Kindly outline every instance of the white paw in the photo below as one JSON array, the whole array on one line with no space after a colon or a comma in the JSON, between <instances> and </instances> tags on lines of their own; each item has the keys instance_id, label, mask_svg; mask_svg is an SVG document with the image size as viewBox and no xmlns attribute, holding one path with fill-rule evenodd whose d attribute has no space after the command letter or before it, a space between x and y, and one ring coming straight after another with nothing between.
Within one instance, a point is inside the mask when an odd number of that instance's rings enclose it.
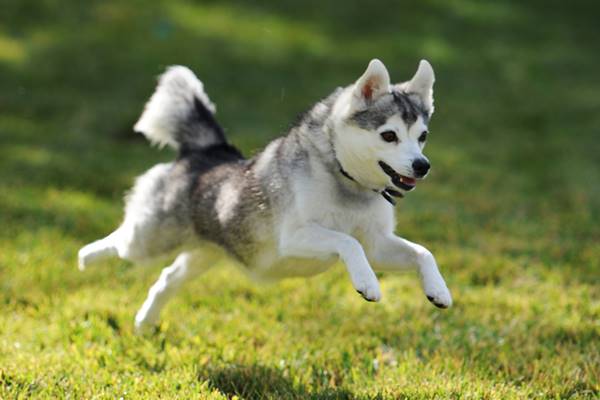
<instances>
[{"instance_id":1,"label":"white paw","mask_svg":"<svg viewBox=\"0 0 600 400\"><path fill-rule=\"evenodd\" d=\"M430 285L425 284L424 290L427 298L432 303L437 307L446 309L452 305L452 298L449 290L443 280L440 282L436 282Z\"/></svg>"},{"instance_id":2,"label":"white paw","mask_svg":"<svg viewBox=\"0 0 600 400\"><path fill-rule=\"evenodd\" d=\"M155 331L158 325L158 321L151 318L140 310L136 315L134 324L134 328L136 334L141 335L147 334Z\"/></svg>"},{"instance_id":3,"label":"white paw","mask_svg":"<svg viewBox=\"0 0 600 400\"><path fill-rule=\"evenodd\" d=\"M352 277L353 284L357 292L366 300L372 302L377 302L381 300L381 292L378 280L373 272L369 270L370 274L362 274Z\"/></svg>"},{"instance_id":4,"label":"white paw","mask_svg":"<svg viewBox=\"0 0 600 400\"><path fill-rule=\"evenodd\" d=\"M80 271L84 271L86 268L86 251L83 250L86 248L83 248L79 250L78 255L78 267Z\"/></svg>"}]
</instances>

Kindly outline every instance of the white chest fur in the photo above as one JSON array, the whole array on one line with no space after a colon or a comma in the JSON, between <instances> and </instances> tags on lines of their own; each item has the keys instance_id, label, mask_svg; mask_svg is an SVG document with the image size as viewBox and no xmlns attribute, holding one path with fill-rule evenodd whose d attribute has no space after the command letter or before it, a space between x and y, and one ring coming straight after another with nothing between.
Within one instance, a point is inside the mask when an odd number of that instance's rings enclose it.
<instances>
[{"instance_id":1,"label":"white chest fur","mask_svg":"<svg viewBox=\"0 0 600 400\"><path fill-rule=\"evenodd\" d=\"M297 181L293 206L283 211L272 232L272 237L261 243L256 250L252 265L247 266L251 277L262 280L275 280L289 277L314 275L323 272L332 266L337 259L337 255L331 254L321 254L317 256L309 254L291 257L283 255L280 250L281 239L285 234L289 235L307 225L316 224L324 228L349 235L360 241L369 235L373 230L381 231L388 230L391 234L394 224L394 216L392 207L382 198L375 196L362 203L355 199L347 200L339 197L339 193L335 193L331 188L331 183L324 180L306 179Z\"/></svg>"}]
</instances>

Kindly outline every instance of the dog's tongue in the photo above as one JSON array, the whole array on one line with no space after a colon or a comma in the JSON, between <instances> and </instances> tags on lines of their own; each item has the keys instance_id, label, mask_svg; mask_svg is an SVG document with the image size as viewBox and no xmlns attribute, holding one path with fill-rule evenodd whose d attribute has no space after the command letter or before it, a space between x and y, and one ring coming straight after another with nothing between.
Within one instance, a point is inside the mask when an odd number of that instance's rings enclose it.
<instances>
[{"instance_id":1,"label":"dog's tongue","mask_svg":"<svg viewBox=\"0 0 600 400\"><path fill-rule=\"evenodd\" d=\"M404 176L401 175L400 178L401 182L402 182L409 185L416 185L416 179Z\"/></svg>"}]
</instances>

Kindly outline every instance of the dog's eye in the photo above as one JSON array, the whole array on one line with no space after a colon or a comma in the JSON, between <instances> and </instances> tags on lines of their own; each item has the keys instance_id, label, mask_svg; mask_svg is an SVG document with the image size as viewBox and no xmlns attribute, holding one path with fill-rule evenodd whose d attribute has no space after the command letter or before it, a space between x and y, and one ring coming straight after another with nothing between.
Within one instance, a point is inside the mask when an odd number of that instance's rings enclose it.
<instances>
[{"instance_id":1,"label":"dog's eye","mask_svg":"<svg viewBox=\"0 0 600 400\"><path fill-rule=\"evenodd\" d=\"M426 141L428 133L428 131L423 131L419 137L418 140L422 143Z\"/></svg>"},{"instance_id":2,"label":"dog's eye","mask_svg":"<svg viewBox=\"0 0 600 400\"><path fill-rule=\"evenodd\" d=\"M380 134L383 140L387 142L397 142L398 140L396 133L393 131L385 131Z\"/></svg>"}]
</instances>

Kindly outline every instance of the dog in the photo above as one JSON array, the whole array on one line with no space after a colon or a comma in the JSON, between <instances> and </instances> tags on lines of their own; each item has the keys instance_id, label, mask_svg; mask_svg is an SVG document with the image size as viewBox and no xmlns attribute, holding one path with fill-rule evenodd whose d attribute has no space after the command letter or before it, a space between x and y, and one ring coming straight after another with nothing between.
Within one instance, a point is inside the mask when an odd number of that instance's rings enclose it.
<instances>
[{"instance_id":1,"label":"dog","mask_svg":"<svg viewBox=\"0 0 600 400\"><path fill-rule=\"evenodd\" d=\"M167 69L134 128L157 146L172 146L178 153L176 161L156 165L138 178L127 196L124 221L113 233L82 248L77 255L80 270L108 257L118 257L138 264L169 256L174 262L164 268L135 317L135 328L141 332L158 325L160 311L184 283L205 272L223 256L227 256L253 278L270 281L295 276L309 276L324 272L340 258L355 289L365 300L377 302L381 299L380 285L374 271L418 270L426 298L439 308L451 307L452 298L432 253L425 248L395 235L394 199L407 195L428 173L431 164L423 154L430 119L434 110L433 99L434 72L428 61L422 59L412 80L392 85L387 68L379 59L373 59L356 83L338 89L305 112L286 135L269 143L263 151L249 159L227 141L222 128L215 118L215 107L204 90L204 84L186 67L174 66Z\"/></svg>"}]
</instances>

